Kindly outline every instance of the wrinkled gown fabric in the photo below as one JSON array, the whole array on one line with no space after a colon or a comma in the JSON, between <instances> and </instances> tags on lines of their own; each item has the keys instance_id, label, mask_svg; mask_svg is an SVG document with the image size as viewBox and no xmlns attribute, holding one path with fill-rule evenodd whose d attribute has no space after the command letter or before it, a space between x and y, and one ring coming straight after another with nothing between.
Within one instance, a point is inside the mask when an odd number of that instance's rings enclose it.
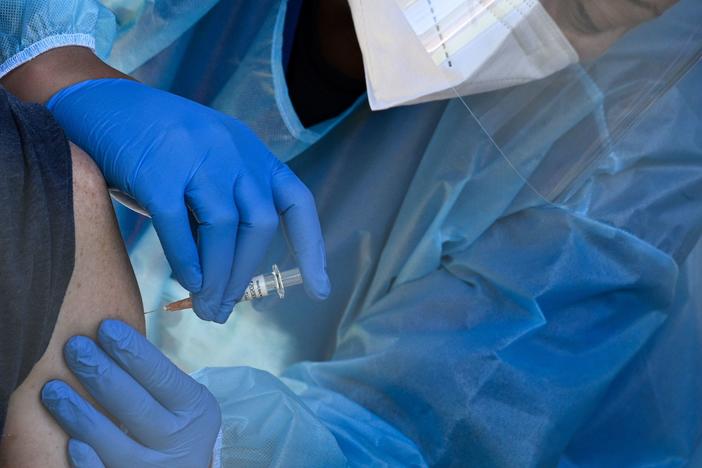
<instances>
[{"instance_id":1,"label":"wrinkled gown fabric","mask_svg":"<svg viewBox=\"0 0 702 468\"><path fill-rule=\"evenodd\" d=\"M578 78L567 91L533 94L530 105L539 119L520 121L545 142L518 173L492 143L498 140L507 155L523 155L521 142L534 142L507 125L490 138L458 99L372 113L365 102L358 102L339 117L307 130L301 126L287 97L281 56L285 1L221 2L204 16L193 10L191 26L179 39L148 59L122 47L119 34L109 58L113 63L142 63L136 77L221 110L245 121L294 170L315 194L326 240L333 293L325 303L314 303L293 289L282 302L272 297L238 309L224 328L202 324L187 314L156 317L148 324L151 336L174 361L189 369L212 365L194 374L219 398L224 424L222 459L225 466L344 466L630 466L693 466L702 463L702 386L700 297L702 208L702 68L697 57L620 131L611 132L609 117L623 91L648 79L637 64L662 62L684 46L668 39L686 28L699 43L700 2L684 0L660 18L631 32L585 72L582 67L564 71ZM165 271L158 273L160 251L144 221L122 217L146 303L181 293ZM476 97L469 105L493 110L490 120L508 122L512 115L500 115L500 101L516 99L544 86L544 82ZM532 191L532 173L568 181L548 202ZM261 268L292 266L284 238L278 239ZM597 140L606 150L595 160L581 164L582 143ZM563 96L574 98L564 113L538 113ZM564 165L579 168L577 177L559 177Z\"/></svg>"}]
</instances>

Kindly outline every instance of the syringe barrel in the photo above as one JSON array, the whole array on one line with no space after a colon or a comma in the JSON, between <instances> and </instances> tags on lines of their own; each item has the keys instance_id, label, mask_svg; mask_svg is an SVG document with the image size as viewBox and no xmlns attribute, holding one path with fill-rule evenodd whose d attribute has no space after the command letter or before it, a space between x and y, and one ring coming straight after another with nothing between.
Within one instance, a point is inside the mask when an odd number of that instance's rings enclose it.
<instances>
[{"instance_id":1,"label":"syringe barrel","mask_svg":"<svg viewBox=\"0 0 702 468\"><path fill-rule=\"evenodd\" d=\"M240 301L249 301L265 297L276 291L276 283L273 275L259 275L252 278L243 295Z\"/></svg>"},{"instance_id":2,"label":"syringe barrel","mask_svg":"<svg viewBox=\"0 0 702 468\"><path fill-rule=\"evenodd\" d=\"M281 299L284 297L285 289L303 283L303 279L299 269L296 268L282 272L279 271L277 265L272 265L273 274L259 275L252 279L246 289L241 301L249 301L268 296L275 291ZM192 298L186 298L166 305L162 308L156 309L144 313L146 314L164 310L170 312L192 308Z\"/></svg>"},{"instance_id":3,"label":"syringe barrel","mask_svg":"<svg viewBox=\"0 0 702 468\"><path fill-rule=\"evenodd\" d=\"M283 297L285 288L286 288L304 283L299 269L295 268L280 273L274 265L274 274L259 275L253 278L246 289L241 301L249 301L265 297L275 292L281 297ZM280 284L276 279L276 271L280 278Z\"/></svg>"}]
</instances>

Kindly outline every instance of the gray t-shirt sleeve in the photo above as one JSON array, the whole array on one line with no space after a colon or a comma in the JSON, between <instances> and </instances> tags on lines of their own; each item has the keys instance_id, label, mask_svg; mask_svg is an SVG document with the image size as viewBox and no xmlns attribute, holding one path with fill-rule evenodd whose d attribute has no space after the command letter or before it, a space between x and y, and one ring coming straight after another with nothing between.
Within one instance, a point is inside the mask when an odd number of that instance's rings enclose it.
<instances>
[{"instance_id":1,"label":"gray t-shirt sleeve","mask_svg":"<svg viewBox=\"0 0 702 468\"><path fill-rule=\"evenodd\" d=\"M47 109L40 105L22 103L0 87L0 428L4 427L9 397L22 382L45 351L52 333L73 270L75 248L72 194L72 171L70 151L66 137Z\"/></svg>"}]
</instances>

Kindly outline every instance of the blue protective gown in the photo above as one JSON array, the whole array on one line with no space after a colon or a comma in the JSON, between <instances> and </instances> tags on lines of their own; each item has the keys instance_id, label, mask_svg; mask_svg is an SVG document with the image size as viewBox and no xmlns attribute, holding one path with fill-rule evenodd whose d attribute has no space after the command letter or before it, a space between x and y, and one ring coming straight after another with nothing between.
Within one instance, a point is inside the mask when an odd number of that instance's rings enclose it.
<instances>
[{"instance_id":1,"label":"blue protective gown","mask_svg":"<svg viewBox=\"0 0 702 468\"><path fill-rule=\"evenodd\" d=\"M119 44L133 29L119 33L110 61L141 65L136 76L245 120L288 163L316 195L328 251L328 267L334 290L328 301L317 304L292 289L284 301L270 298L240 309L225 327L199 324L188 315L159 317L149 325L152 338L184 368L218 364L195 374L219 399L224 417L222 457L225 466L563 466L702 466L702 294L702 67L694 54L688 67L650 92L645 106L624 103L627 89L655 79L640 63L653 64L684 48L669 39L682 30L698 31L702 6L695 0L684 0L658 20L630 34L594 65L567 71L569 85L548 93L548 81L467 100L480 122L456 99L374 113L361 101L338 118L311 129L302 128L287 97L282 66L284 1L221 2L208 14L190 9L191 29L157 55L134 58ZM144 290L174 290L173 282L154 273L157 249L149 232L133 245L133 259ZM293 265L284 240L278 239L262 268ZM583 156L594 141L603 149L594 160Z\"/></svg>"}]
</instances>

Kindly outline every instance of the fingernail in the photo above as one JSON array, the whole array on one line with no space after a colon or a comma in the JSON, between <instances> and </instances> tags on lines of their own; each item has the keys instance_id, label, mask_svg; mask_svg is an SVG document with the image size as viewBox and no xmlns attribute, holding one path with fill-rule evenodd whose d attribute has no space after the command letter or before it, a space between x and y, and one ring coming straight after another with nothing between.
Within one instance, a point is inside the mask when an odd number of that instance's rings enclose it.
<instances>
[{"instance_id":1,"label":"fingernail","mask_svg":"<svg viewBox=\"0 0 702 468\"><path fill-rule=\"evenodd\" d=\"M70 387L65 382L57 380L53 380L46 383L42 389L40 396L42 403L54 416L62 426L66 427L65 424L72 425L75 421L79 411L75 401L72 400Z\"/></svg>"},{"instance_id":2,"label":"fingernail","mask_svg":"<svg viewBox=\"0 0 702 468\"><path fill-rule=\"evenodd\" d=\"M118 320L104 320L100 326L98 333L102 337L112 342L122 349L123 344L130 334L130 330L126 324Z\"/></svg>"},{"instance_id":3,"label":"fingernail","mask_svg":"<svg viewBox=\"0 0 702 468\"><path fill-rule=\"evenodd\" d=\"M83 336L74 336L69 339L64 347L64 355L73 361L89 364L93 364L92 358L93 358L92 340Z\"/></svg>"},{"instance_id":4,"label":"fingernail","mask_svg":"<svg viewBox=\"0 0 702 468\"><path fill-rule=\"evenodd\" d=\"M59 400L66 398L67 395L65 385L63 382L57 380L53 380L46 383L42 389L40 395L42 401L46 406L50 408L54 408Z\"/></svg>"},{"instance_id":5,"label":"fingernail","mask_svg":"<svg viewBox=\"0 0 702 468\"><path fill-rule=\"evenodd\" d=\"M227 323L226 322L233 311L233 306L224 306L219 312L215 318L215 322L221 324Z\"/></svg>"},{"instance_id":6,"label":"fingernail","mask_svg":"<svg viewBox=\"0 0 702 468\"><path fill-rule=\"evenodd\" d=\"M321 299L325 299L330 295L331 291L331 283L325 267L324 274L324 276L323 285L320 292Z\"/></svg>"},{"instance_id":7,"label":"fingernail","mask_svg":"<svg viewBox=\"0 0 702 468\"><path fill-rule=\"evenodd\" d=\"M218 315L212 321L218 324L222 324L226 323L228 316Z\"/></svg>"},{"instance_id":8,"label":"fingernail","mask_svg":"<svg viewBox=\"0 0 702 468\"><path fill-rule=\"evenodd\" d=\"M322 301L328 298L331 292L331 284L329 278L326 273L315 281L310 281L309 283L305 283L305 289L308 294L311 298L315 300Z\"/></svg>"}]
</instances>

